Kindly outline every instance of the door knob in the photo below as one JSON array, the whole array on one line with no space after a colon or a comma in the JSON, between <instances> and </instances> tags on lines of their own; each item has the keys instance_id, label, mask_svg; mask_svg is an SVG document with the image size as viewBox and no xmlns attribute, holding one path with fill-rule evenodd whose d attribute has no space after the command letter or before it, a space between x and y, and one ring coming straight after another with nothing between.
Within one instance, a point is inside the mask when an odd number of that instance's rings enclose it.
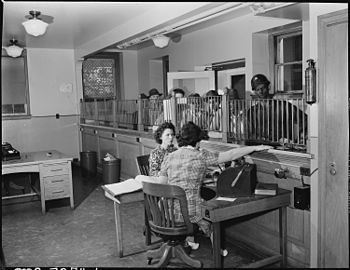
<instances>
[{"instance_id":1,"label":"door knob","mask_svg":"<svg viewBox=\"0 0 350 270\"><path fill-rule=\"evenodd\" d=\"M331 175L336 175L337 170L336 169L336 163L335 162L331 162L329 165L330 169L331 170L329 170Z\"/></svg>"}]
</instances>

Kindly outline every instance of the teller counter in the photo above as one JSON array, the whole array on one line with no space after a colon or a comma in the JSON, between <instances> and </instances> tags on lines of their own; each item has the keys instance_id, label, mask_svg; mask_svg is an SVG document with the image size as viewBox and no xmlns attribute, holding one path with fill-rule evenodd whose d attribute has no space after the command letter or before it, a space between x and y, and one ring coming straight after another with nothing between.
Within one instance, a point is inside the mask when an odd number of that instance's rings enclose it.
<instances>
[{"instance_id":1,"label":"teller counter","mask_svg":"<svg viewBox=\"0 0 350 270\"><path fill-rule=\"evenodd\" d=\"M246 157L246 161L250 163L255 163L257 167L257 181L271 183L277 183L280 188L291 191L290 204L287 208L287 264L297 267L309 267L310 249L310 211L298 209L294 207L294 187L298 187L310 184L310 162L312 158L310 154L277 150L271 150L267 151L254 153ZM96 151L98 156L98 170L102 172L102 159L106 153L110 153L121 159L121 179L126 179L137 176L138 172L136 162L136 157L142 155L147 154L156 147L156 143L151 132L145 132L134 130L127 130L109 127L105 127L82 124L80 126L82 142L82 151ZM239 223L227 222L225 226L225 234L228 241L240 241L256 249L264 251L279 251L278 211L272 211L263 215ZM221 142L219 138L201 142L201 147L213 152L224 151L240 146L236 144Z\"/></svg>"}]
</instances>

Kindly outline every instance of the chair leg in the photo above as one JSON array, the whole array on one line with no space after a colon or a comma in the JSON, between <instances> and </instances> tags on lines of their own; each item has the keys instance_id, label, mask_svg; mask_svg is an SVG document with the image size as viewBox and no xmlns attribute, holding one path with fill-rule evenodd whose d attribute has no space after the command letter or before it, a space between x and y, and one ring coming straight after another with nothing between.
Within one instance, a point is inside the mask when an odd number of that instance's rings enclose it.
<instances>
[{"instance_id":1,"label":"chair leg","mask_svg":"<svg viewBox=\"0 0 350 270\"><path fill-rule=\"evenodd\" d=\"M148 250L146 254L146 257L149 258L159 258L164 254L165 250L167 247L168 246L167 243L163 243L161 247L157 249L153 250Z\"/></svg>"},{"instance_id":2,"label":"chair leg","mask_svg":"<svg viewBox=\"0 0 350 270\"><path fill-rule=\"evenodd\" d=\"M193 267L196 268L200 268L202 267L202 263L200 260L196 260L190 257L185 251L182 245L178 245L174 247L175 249L176 258L177 257L179 258L188 265Z\"/></svg>"},{"instance_id":3,"label":"chair leg","mask_svg":"<svg viewBox=\"0 0 350 270\"><path fill-rule=\"evenodd\" d=\"M168 263L169 261L172 256L172 251L173 247L167 245L164 252L162 257L159 262L154 266L158 268L165 267Z\"/></svg>"}]
</instances>

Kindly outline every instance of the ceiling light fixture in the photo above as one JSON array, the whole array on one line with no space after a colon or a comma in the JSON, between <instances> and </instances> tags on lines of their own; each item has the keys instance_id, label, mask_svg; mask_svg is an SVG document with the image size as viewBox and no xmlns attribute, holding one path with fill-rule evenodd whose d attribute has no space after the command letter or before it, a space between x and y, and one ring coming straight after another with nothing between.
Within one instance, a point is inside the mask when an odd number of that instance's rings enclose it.
<instances>
[{"instance_id":1,"label":"ceiling light fixture","mask_svg":"<svg viewBox=\"0 0 350 270\"><path fill-rule=\"evenodd\" d=\"M228 2L230 3L221 4L217 7L210 10L178 22L174 24L170 25L166 27L150 33L145 34L147 35L140 36L133 40L138 40L132 45L135 45L147 41L151 39L153 40L155 36L163 35L172 33L180 30L209 20L236 10L243 9L247 7L251 6L252 2L237 3L239 2ZM128 42L125 41L115 45L119 49L125 49L129 46Z\"/></svg>"},{"instance_id":2,"label":"ceiling light fixture","mask_svg":"<svg viewBox=\"0 0 350 270\"><path fill-rule=\"evenodd\" d=\"M255 15L266 13L268 11L285 6L287 6L293 4L293 3L274 2L253 2L250 7L250 9L253 13Z\"/></svg>"},{"instance_id":3,"label":"ceiling light fixture","mask_svg":"<svg viewBox=\"0 0 350 270\"><path fill-rule=\"evenodd\" d=\"M5 49L8 56L13 57L18 57L22 54L23 48L17 46L17 40L14 39L10 40L10 46L3 48Z\"/></svg>"},{"instance_id":4,"label":"ceiling light fixture","mask_svg":"<svg viewBox=\"0 0 350 270\"><path fill-rule=\"evenodd\" d=\"M167 46L168 46L170 39L170 38L164 35L158 35L153 37L152 38L153 42L155 46L159 48L163 48Z\"/></svg>"},{"instance_id":5,"label":"ceiling light fixture","mask_svg":"<svg viewBox=\"0 0 350 270\"><path fill-rule=\"evenodd\" d=\"M27 33L36 37L44 34L46 31L48 25L45 21L44 23L40 18L37 17L42 13L39 11L30 11L29 14L33 17L28 20L22 23Z\"/></svg>"}]
</instances>

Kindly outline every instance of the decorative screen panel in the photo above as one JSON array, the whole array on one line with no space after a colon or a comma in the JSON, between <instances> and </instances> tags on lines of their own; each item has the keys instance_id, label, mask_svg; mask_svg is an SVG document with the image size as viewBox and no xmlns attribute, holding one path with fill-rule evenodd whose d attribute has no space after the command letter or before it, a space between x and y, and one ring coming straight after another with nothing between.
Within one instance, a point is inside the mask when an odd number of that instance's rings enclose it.
<instances>
[{"instance_id":1,"label":"decorative screen panel","mask_svg":"<svg viewBox=\"0 0 350 270\"><path fill-rule=\"evenodd\" d=\"M83 61L83 86L84 98L111 98L115 96L115 59L94 59L87 59Z\"/></svg>"}]
</instances>

